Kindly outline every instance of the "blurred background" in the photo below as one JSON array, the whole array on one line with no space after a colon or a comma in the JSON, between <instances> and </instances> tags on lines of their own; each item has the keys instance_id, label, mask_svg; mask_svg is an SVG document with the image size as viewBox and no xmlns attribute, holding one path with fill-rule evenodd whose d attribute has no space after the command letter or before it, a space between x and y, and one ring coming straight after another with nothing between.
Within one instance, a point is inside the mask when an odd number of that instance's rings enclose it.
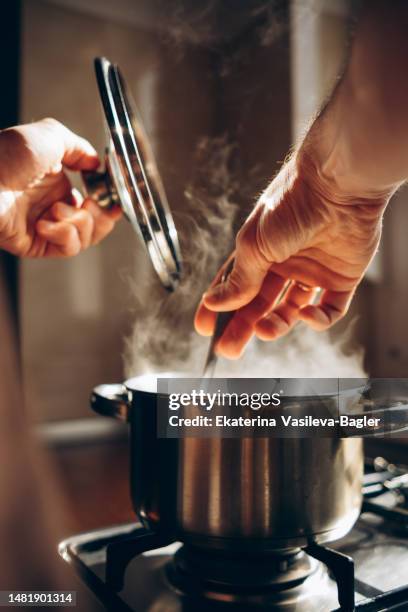
<instances>
[{"instance_id":1,"label":"blurred background","mask_svg":"<svg viewBox=\"0 0 408 612\"><path fill-rule=\"evenodd\" d=\"M176 220L192 209L192 200L186 197L186 189L197 174L197 148L204 138L223 138L234 144L233 172L238 186L234 197L240 208L237 225L250 208L341 74L357 7L345 0L167 0L25 0L9 3L7 67L2 59L9 84L3 106L1 127L53 116L92 142L103 157L105 135L93 68L93 57L103 55L120 65L145 124ZM79 447L75 456L64 450L73 442L110 438L122 432L91 416L87 399L94 384L122 381L124 339L131 331L133 321L150 307L148 302L136 304L131 287L152 274L148 261L129 224L123 220L105 242L69 261L16 260L3 255L16 319L27 407L42 436L58 450L58 459L67 489L72 495L92 489L95 508L105 505L105 522L124 516L117 513L118 500L126 495L126 478L117 479L117 472L126 472L126 453L119 444L107 451ZM352 336L364 347L366 368L371 376L405 376L408 363L407 287L408 223L407 190L400 190L386 213L382 246L357 294L349 314L334 332L340 334L355 320ZM109 480L113 492L111 502L96 491L97 481ZM99 508L92 515L85 510L79 521L82 528L96 526Z\"/></svg>"}]
</instances>

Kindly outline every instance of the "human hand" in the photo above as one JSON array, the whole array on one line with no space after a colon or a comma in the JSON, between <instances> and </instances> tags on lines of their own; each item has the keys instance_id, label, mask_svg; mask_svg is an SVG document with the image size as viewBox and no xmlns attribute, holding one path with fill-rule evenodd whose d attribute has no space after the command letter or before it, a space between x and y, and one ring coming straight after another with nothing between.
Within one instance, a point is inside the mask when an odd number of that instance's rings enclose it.
<instances>
[{"instance_id":1,"label":"human hand","mask_svg":"<svg viewBox=\"0 0 408 612\"><path fill-rule=\"evenodd\" d=\"M99 162L97 154L89 142L78 136L54 119L45 119L35 123L14 127L0 132L0 247L16 255L28 257L65 257L72 256L102 240L113 228L121 213L119 209L103 210L90 198L82 199L79 193L74 190L63 168L76 171L97 169Z\"/></svg>"},{"instance_id":2,"label":"human hand","mask_svg":"<svg viewBox=\"0 0 408 612\"><path fill-rule=\"evenodd\" d=\"M217 353L228 358L237 359L254 333L262 340L273 340L286 334L300 320L317 330L325 330L345 315L356 288L376 251L380 239L382 215L391 193L385 192L356 194L342 193L336 184L321 173L309 151L300 150L281 170L261 197L254 210L237 235L233 269L226 282L219 283L226 263L218 273L209 290L203 297L196 314L195 324L197 331L203 335L212 335L217 311L237 310L217 345ZM314 303L320 287L322 291L318 303Z\"/></svg>"}]
</instances>

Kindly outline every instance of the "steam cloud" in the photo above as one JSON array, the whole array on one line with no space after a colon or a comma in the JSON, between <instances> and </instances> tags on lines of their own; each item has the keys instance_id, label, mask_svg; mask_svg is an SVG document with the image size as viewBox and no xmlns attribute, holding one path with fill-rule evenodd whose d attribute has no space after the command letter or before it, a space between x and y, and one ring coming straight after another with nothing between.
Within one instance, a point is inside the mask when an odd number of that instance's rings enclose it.
<instances>
[{"instance_id":1,"label":"steam cloud","mask_svg":"<svg viewBox=\"0 0 408 612\"><path fill-rule=\"evenodd\" d=\"M134 287L135 300L141 304L139 310L145 314L138 317L131 335L126 344L125 359L125 369L128 376L153 371L167 371L171 370L191 371L193 359L199 364L200 355L204 355L208 340L197 336L193 330L193 319L196 306L223 259L229 251L233 242L233 222L238 208L232 199L235 188L230 169L235 147L224 137L203 140L197 146L196 161L197 174L192 185L187 188L185 194L187 201L191 205L190 212L183 218L175 219L179 230L184 264L182 281L174 293L166 296L154 277L143 287Z\"/></svg>"},{"instance_id":2,"label":"steam cloud","mask_svg":"<svg viewBox=\"0 0 408 612\"><path fill-rule=\"evenodd\" d=\"M238 212L238 206L234 200L237 182L231 169L235 148L225 137L201 140L197 150L197 163L198 173L193 183L186 191L186 197L191 206L189 214L176 220L181 236L181 245L184 258L184 271L182 283L173 294L165 294L154 277L147 281L144 287L134 286L135 300L141 307L132 332L126 343L125 356L125 372L127 377L156 372L178 372L201 377L209 340L198 336L193 329L194 312L203 292L211 281L220 265L232 248L234 236L234 220ZM364 376L362 349L346 353L345 347L349 339L343 338L335 343L328 333L317 333L303 325L298 325L291 333L275 342L266 343L253 339L242 358L235 363L219 358L215 375L221 377L267 377L278 378L341 377L348 378Z\"/></svg>"}]
</instances>

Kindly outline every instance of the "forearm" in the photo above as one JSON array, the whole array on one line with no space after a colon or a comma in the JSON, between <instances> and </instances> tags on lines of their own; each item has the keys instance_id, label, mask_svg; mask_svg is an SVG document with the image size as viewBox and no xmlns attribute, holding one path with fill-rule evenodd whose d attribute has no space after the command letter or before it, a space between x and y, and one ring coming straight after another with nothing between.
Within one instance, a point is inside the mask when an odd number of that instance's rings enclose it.
<instances>
[{"instance_id":1,"label":"forearm","mask_svg":"<svg viewBox=\"0 0 408 612\"><path fill-rule=\"evenodd\" d=\"M355 37L348 66L330 101L312 126L305 140L304 148L312 151L322 174L344 192L369 197L376 194L391 194L408 177L408 36L408 2L389 2L381 1L368 2L362 16Z\"/></svg>"}]
</instances>

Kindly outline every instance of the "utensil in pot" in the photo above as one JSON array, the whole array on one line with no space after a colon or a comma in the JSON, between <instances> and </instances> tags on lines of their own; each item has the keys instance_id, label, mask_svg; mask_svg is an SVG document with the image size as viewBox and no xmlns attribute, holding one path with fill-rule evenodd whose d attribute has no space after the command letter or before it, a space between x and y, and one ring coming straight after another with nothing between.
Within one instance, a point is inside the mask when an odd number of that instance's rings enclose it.
<instances>
[{"instance_id":1,"label":"utensil in pot","mask_svg":"<svg viewBox=\"0 0 408 612\"><path fill-rule=\"evenodd\" d=\"M209 347L203 370L203 377L213 378L217 362L217 356L215 350L218 342L236 311L228 311L226 312L221 312L217 314L213 334L211 338ZM221 278L220 282L223 283L227 280L234 266L234 259L231 259L226 268Z\"/></svg>"},{"instance_id":2,"label":"utensil in pot","mask_svg":"<svg viewBox=\"0 0 408 612\"><path fill-rule=\"evenodd\" d=\"M105 153L105 170L101 172L82 172L86 192L103 207L119 205L133 228L143 241L155 270L163 286L171 292L177 286L181 273L181 256L177 232L169 207L162 181L147 138L142 125L118 67L105 58L95 58L96 78L103 109L108 143Z\"/></svg>"}]
</instances>

